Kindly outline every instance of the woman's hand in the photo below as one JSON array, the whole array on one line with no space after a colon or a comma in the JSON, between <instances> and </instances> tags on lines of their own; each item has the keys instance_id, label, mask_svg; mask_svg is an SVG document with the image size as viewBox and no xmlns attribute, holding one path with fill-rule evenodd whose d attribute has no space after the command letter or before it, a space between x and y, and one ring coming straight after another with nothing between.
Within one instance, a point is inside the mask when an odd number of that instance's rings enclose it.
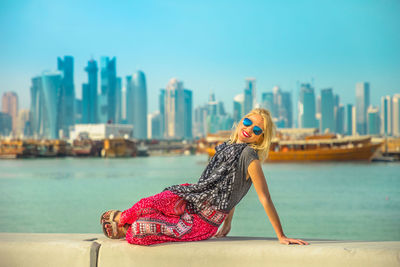
<instances>
[{"instance_id":1,"label":"woman's hand","mask_svg":"<svg viewBox=\"0 0 400 267\"><path fill-rule=\"evenodd\" d=\"M215 235L214 237L218 238L223 237L224 237L229 233L231 229L231 225L230 224L226 224L224 223L222 227L218 231Z\"/></svg>"},{"instance_id":2,"label":"woman's hand","mask_svg":"<svg viewBox=\"0 0 400 267\"><path fill-rule=\"evenodd\" d=\"M284 237L279 238L279 242L282 244L288 245L291 244L308 245L309 245L309 243L300 239L295 239L285 237L287 236L282 236Z\"/></svg>"}]
</instances>

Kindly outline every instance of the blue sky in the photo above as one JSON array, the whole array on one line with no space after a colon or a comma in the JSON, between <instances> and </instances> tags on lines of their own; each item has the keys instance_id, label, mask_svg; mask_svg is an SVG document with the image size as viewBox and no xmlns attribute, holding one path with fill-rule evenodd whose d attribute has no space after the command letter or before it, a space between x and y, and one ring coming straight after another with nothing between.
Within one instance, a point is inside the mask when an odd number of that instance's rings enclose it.
<instances>
[{"instance_id":1,"label":"blue sky","mask_svg":"<svg viewBox=\"0 0 400 267\"><path fill-rule=\"evenodd\" d=\"M75 59L75 85L77 97L81 97L81 84L88 79L83 69L91 57L99 61L101 56L117 56L117 75L124 77L140 69L147 75L149 112L155 111L158 107L158 90L165 87L171 77L176 77L183 81L186 88L193 90L195 106L206 102L211 91L215 93L217 99L225 102L227 110L231 113L233 97L243 91L245 77L256 77L258 99L262 92L271 91L274 85L279 85L284 90L295 92L297 82L314 82L317 94L324 88L331 87L341 98L341 103L354 103L356 82L369 81L371 85L371 103L378 106L381 96L400 93L400 11L400 0L361 1L207 1L103 1L35 1L1 0L0 8L0 94L6 91L16 91L20 97L20 107L29 108L31 78L45 70L56 69L57 56L72 55Z\"/></svg>"}]
</instances>

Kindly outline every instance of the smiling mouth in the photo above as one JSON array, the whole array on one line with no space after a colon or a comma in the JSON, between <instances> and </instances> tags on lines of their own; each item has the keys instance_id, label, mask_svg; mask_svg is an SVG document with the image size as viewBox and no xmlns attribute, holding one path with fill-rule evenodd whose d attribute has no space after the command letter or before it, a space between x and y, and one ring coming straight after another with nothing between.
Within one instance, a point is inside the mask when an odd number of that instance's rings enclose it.
<instances>
[{"instance_id":1,"label":"smiling mouth","mask_svg":"<svg viewBox=\"0 0 400 267\"><path fill-rule=\"evenodd\" d=\"M245 137L250 137L250 136L247 132L243 130L242 133Z\"/></svg>"}]
</instances>

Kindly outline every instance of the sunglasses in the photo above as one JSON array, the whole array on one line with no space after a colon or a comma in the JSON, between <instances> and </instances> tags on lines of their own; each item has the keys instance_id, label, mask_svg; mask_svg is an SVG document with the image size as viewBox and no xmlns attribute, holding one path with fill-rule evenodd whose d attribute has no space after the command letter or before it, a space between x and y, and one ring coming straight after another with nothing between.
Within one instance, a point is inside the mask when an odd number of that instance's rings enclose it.
<instances>
[{"instance_id":1,"label":"sunglasses","mask_svg":"<svg viewBox=\"0 0 400 267\"><path fill-rule=\"evenodd\" d=\"M260 127L256 126L254 126L253 129L253 131L255 135L259 135L263 133L263 131ZM250 126L254 123L248 118L245 118L243 121L243 125L246 126Z\"/></svg>"}]
</instances>

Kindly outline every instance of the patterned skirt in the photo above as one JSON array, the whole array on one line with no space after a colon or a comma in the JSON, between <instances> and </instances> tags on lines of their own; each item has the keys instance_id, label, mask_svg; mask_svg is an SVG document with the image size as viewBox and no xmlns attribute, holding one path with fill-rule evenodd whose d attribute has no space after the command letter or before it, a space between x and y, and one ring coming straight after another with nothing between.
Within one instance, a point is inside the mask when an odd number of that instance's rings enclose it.
<instances>
[{"instance_id":1,"label":"patterned skirt","mask_svg":"<svg viewBox=\"0 0 400 267\"><path fill-rule=\"evenodd\" d=\"M142 245L149 245L167 242L198 241L208 239L215 235L219 227L226 217L227 213L214 210L210 208L205 209L197 213L191 213L186 208L186 202L180 197L170 191L165 191L150 197L142 199L129 209L122 212L120 221L120 225L130 224L126 237L128 243Z\"/></svg>"}]
</instances>

